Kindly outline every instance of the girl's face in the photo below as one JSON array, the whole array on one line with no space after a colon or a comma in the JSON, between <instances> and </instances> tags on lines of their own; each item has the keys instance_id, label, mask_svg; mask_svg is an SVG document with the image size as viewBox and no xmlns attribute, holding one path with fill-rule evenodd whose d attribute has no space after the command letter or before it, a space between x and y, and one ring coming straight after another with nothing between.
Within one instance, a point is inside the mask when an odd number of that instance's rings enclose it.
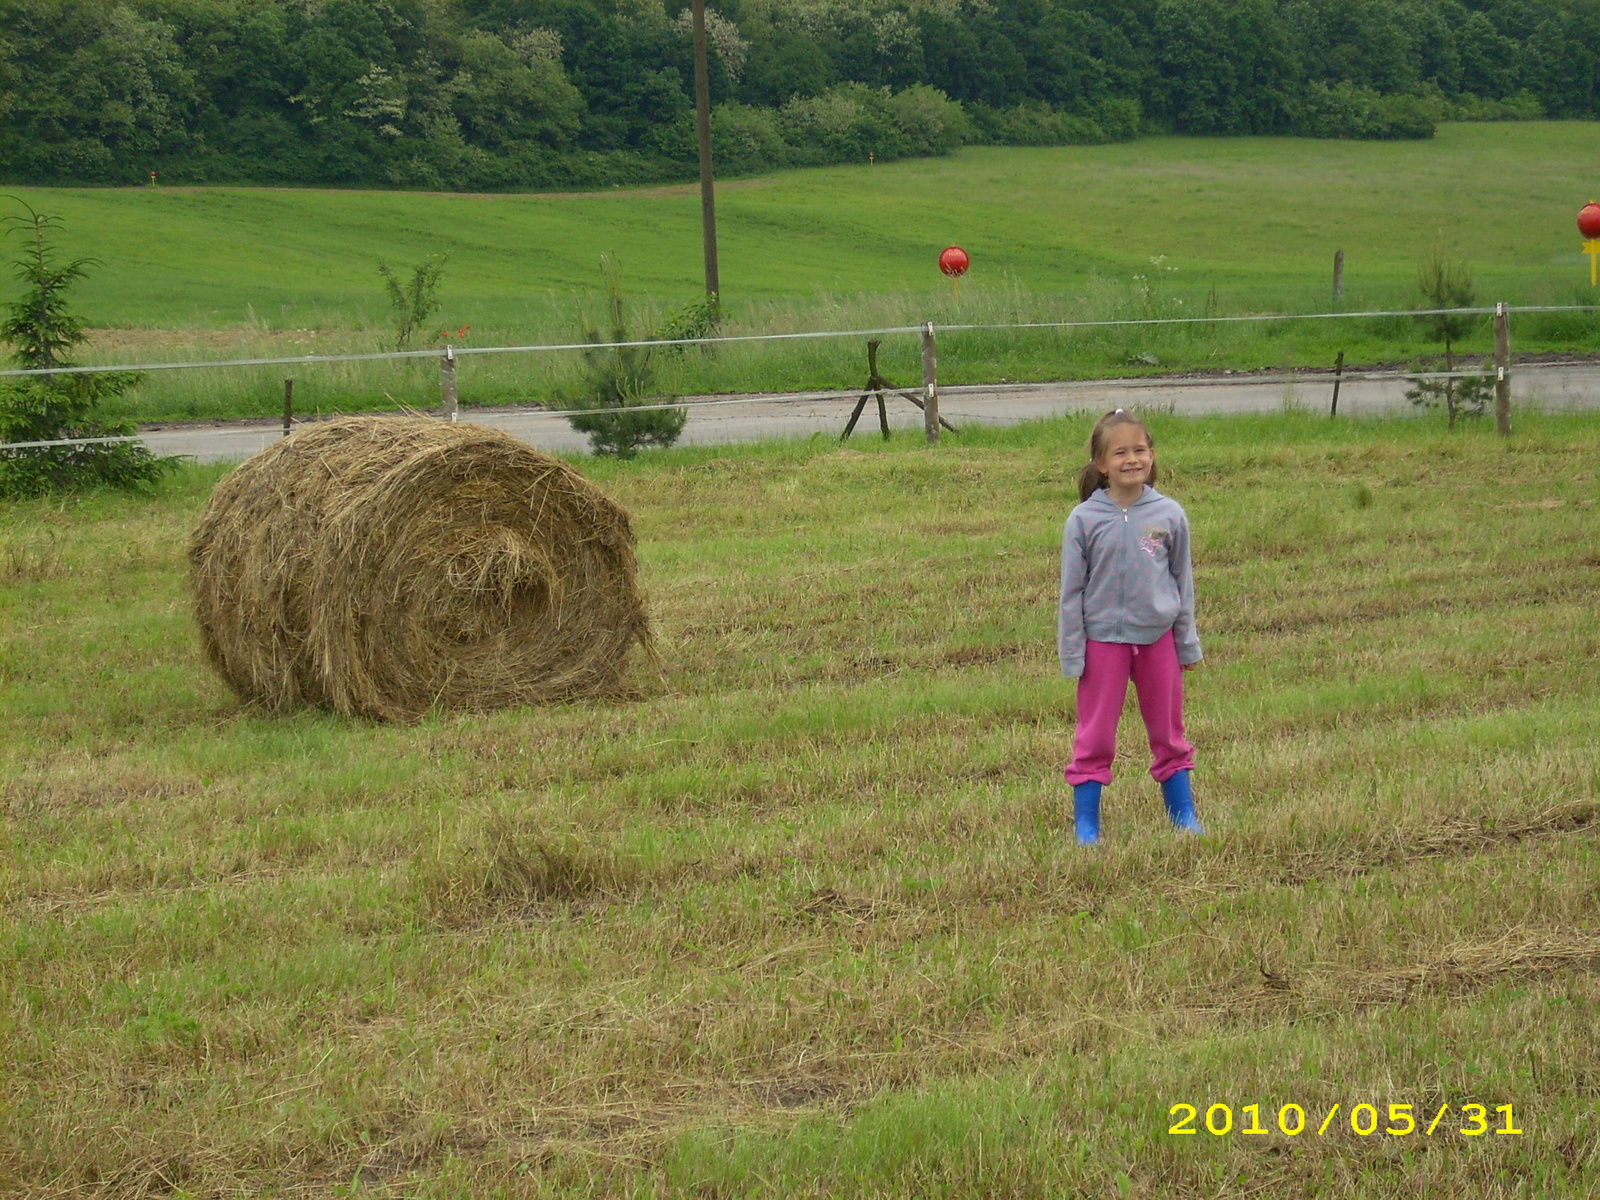
<instances>
[{"instance_id":1,"label":"girl's face","mask_svg":"<svg viewBox=\"0 0 1600 1200\"><path fill-rule=\"evenodd\" d=\"M1103 453L1094 460L1095 467L1105 476L1114 495L1126 496L1142 494L1143 487L1148 481L1154 461L1154 455L1146 431L1139 425L1131 422L1115 426L1108 432Z\"/></svg>"}]
</instances>

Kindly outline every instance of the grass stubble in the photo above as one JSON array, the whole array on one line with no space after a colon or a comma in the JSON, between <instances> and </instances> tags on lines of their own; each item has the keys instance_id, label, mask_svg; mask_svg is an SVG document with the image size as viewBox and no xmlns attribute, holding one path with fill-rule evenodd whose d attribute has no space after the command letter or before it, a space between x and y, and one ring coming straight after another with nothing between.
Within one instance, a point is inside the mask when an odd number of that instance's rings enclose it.
<instances>
[{"instance_id":1,"label":"grass stubble","mask_svg":"<svg viewBox=\"0 0 1600 1200\"><path fill-rule=\"evenodd\" d=\"M220 468L188 469L155 495L10 505L0 526L4 740L0 805L0 1192L23 1195L1233 1196L1577 1196L1598 1163L1592 1018L1600 993L1596 830L1600 421L1523 413L1511 441L1422 421L1156 417L1164 479L1192 515L1207 666L1189 680L1206 840L1175 840L1165 828L1131 711L1100 853L1071 846L1064 784L1073 699L1052 661L1057 551L1083 420L965 433L930 453L910 438L844 450L824 441L664 452L584 470L633 514L663 662L637 703L516 710L390 729L311 712L276 720L235 706L202 667L183 591L182 542ZM1232 1106L1233 1135L1168 1136L1177 1103ZM1389 1103L1452 1109L1435 1136L1384 1137ZM1513 1106L1520 1136L1456 1134L1466 1102ZM1304 1135L1238 1133L1253 1102L1270 1130L1287 1102L1308 1112ZM1345 1113L1376 1104L1380 1134L1353 1134Z\"/></svg>"}]
</instances>

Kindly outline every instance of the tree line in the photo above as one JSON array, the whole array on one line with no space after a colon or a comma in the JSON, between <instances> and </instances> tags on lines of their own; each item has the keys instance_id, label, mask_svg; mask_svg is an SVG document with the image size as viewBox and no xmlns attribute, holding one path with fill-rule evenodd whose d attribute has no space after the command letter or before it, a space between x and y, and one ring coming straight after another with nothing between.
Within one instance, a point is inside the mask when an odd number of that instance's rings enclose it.
<instances>
[{"instance_id":1,"label":"tree line","mask_svg":"<svg viewBox=\"0 0 1600 1200\"><path fill-rule=\"evenodd\" d=\"M163 183L307 184L483 190L604 186L692 177L695 162L689 0L0 0L0 178L20 183ZM708 16L717 157L720 173L945 153L964 143L1043 145L1121 140L1147 132L1384 138L1431 137L1437 120L1600 116L1600 0L720 0Z\"/></svg>"}]
</instances>

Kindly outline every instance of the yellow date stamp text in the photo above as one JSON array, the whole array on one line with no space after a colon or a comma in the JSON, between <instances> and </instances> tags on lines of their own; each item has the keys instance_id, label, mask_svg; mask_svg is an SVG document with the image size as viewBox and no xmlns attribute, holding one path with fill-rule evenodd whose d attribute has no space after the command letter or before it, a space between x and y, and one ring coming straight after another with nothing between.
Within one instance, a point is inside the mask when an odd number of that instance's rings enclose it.
<instances>
[{"instance_id":1,"label":"yellow date stamp text","mask_svg":"<svg viewBox=\"0 0 1600 1200\"><path fill-rule=\"evenodd\" d=\"M1376 1104L1363 1101L1350 1107L1341 1120L1342 1103L1335 1103L1323 1114L1292 1102L1281 1105L1273 1116L1269 1105L1265 1118L1261 1103L1250 1103L1236 1109L1225 1103L1214 1103L1204 1108L1188 1103L1173 1104L1168 1111L1172 1121L1167 1133L1174 1136L1199 1135L1202 1131L1214 1136L1263 1136L1275 1133L1288 1137L1326 1136L1348 1124L1349 1131L1361 1137L1379 1136L1404 1137L1416 1134L1430 1138L1437 1133L1473 1137L1489 1135L1521 1135L1510 1103L1490 1107L1479 1103L1442 1104L1431 1114L1409 1103Z\"/></svg>"}]
</instances>

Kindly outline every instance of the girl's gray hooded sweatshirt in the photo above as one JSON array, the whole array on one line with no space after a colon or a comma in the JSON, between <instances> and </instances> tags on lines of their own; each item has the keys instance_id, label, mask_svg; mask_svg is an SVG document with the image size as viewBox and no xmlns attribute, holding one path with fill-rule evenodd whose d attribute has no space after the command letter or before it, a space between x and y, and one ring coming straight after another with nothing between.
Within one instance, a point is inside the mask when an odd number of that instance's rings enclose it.
<instances>
[{"instance_id":1,"label":"girl's gray hooded sweatshirt","mask_svg":"<svg viewBox=\"0 0 1600 1200\"><path fill-rule=\"evenodd\" d=\"M1143 495L1125 511L1102 488L1072 510L1064 529L1058 645L1062 673L1070 679L1083 675L1086 640L1149 645L1172 630L1180 664L1200 662L1202 653L1195 626L1189 527L1183 507L1146 484Z\"/></svg>"}]
</instances>

